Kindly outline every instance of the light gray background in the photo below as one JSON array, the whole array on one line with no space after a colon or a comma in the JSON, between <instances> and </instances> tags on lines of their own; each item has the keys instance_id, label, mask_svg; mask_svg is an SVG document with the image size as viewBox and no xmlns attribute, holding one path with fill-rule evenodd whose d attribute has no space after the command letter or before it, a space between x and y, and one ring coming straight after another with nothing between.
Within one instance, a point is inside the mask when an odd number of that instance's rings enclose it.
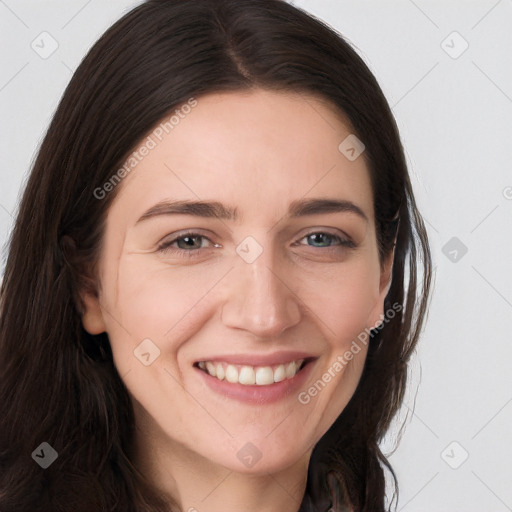
<instances>
[{"instance_id":1,"label":"light gray background","mask_svg":"<svg viewBox=\"0 0 512 512\"><path fill-rule=\"evenodd\" d=\"M402 412L382 447L388 452L393 446L401 421L407 419L403 438L391 459L401 484L398 510L406 512L512 512L512 338L512 174L511 169L512 125L512 0L449 1L417 0L296 0L292 2L327 22L351 40L377 77L393 109L403 138L416 196L430 235L436 272L436 282L427 325L412 367L411 383ZM72 72L90 47L111 24L138 2L125 0L0 0L0 131L1 156L0 177L0 244L4 245L12 225L18 197L37 148ZM45 60L31 48L31 43L50 49L51 40L40 35L45 30L59 43L55 52Z\"/></svg>"}]
</instances>

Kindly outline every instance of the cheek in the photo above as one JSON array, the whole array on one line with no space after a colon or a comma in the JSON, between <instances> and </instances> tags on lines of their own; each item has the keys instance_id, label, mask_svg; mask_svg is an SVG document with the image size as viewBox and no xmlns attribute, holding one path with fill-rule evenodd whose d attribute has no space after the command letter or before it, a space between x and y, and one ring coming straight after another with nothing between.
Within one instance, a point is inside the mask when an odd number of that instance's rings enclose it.
<instances>
[{"instance_id":1,"label":"cheek","mask_svg":"<svg viewBox=\"0 0 512 512\"><path fill-rule=\"evenodd\" d=\"M195 418L204 428L204 433L219 434L215 429L215 425L205 424L204 411L198 404L183 393L183 368L178 367L178 353L181 347L203 327L213 309L208 303L209 292L224 274L221 270L199 272L194 267L177 269L148 264L143 256L128 256L120 261L118 271L110 275L116 275L117 283L112 279L107 287L111 292L105 299L108 321L107 329L116 367L130 394L152 418L158 418L158 424L166 426L173 425L175 429L181 429L181 420L176 418L175 410L188 410L189 418ZM188 435L192 444L199 441L191 431ZM148 358L142 356L149 353Z\"/></svg>"},{"instance_id":2,"label":"cheek","mask_svg":"<svg viewBox=\"0 0 512 512\"><path fill-rule=\"evenodd\" d=\"M151 339L159 349L163 358L169 357L168 364L174 364L172 357L176 352L185 335L189 337L204 324L207 313L205 309L208 295L226 272L219 268L199 271L193 266L177 269L159 265L148 265L144 256L133 255L123 258L119 263L119 268L110 274L116 276L116 283L112 279L108 288L116 291L104 298L107 311L109 336L116 361L126 366L133 362L133 350L146 338Z\"/></svg>"},{"instance_id":3,"label":"cheek","mask_svg":"<svg viewBox=\"0 0 512 512\"><path fill-rule=\"evenodd\" d=\"M367 354L368 330L371 326L370 314L378 300L378 283L379 277L378 266L373 265L371 260L362 259L349 265L340 265L336 270L315 279L309 278L303 280L301 294L307 306L313 311L316 324L322 331L327 342L325 357L314 378L299 396L299 402L309 410L311 418L322 417L320 432L324 432L343 410L353 394L360 379Z\"/></svg>"},{"instance_id":4,"label":"cheek","mask_svg":"<svg viewBox=\"0 0 512 512\"><path fill-rule=\"evenodd\" d=\"M369 261L362 259L346 265L341 264L330 271L303 276L298 293L305 306L313 312L318 325L322 325L326 338L340 349L371 325L370 316L379 299L378 286L379 275L378 268Z\"/></svg>"}]
</instances>

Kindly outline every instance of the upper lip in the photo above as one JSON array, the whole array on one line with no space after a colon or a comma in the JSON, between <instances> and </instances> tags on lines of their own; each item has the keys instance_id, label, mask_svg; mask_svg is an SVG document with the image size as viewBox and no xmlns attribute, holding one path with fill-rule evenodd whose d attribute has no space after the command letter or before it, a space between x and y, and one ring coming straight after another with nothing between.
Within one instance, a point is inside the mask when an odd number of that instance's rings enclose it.
<instances>
[{"instance_id":1,"label":"upper lip","mask_svg":"<svg viewBox=\"0 0 512 512\"><path fill-rule=\"evenodd\" d=\"M309 353L296 351L284 351L268 354L230 354L211 356L207 356L196 361L196 363L201 361L224 362L235 365L260 366L273 366L303 359L314 359L317 357Z\"/></svg>"}]
</instances>

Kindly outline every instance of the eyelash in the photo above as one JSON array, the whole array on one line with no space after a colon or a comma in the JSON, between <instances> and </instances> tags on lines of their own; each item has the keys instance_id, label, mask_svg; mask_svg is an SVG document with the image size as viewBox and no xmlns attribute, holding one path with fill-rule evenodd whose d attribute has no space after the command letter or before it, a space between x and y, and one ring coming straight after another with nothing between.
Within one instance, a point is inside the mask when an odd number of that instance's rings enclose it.
<instances>
[{"instance_id":1,"label":"eyelash","mask_svg":"<svg viewBox=\"0 0 512 512\"><path fill-rule=\"evenodd\" d=\"M190 258L197 257L201 248L188 250L170 247L175 243L184 238L197 238L205 239L211 242L205 235L191 231L181 234L169 241L163 243L159 245L157 250L164 253L173 252L178 255ZM342 248L352 249L356 247L356 245L352 240L341 238L340 236L324 231L313 231L303 236L300 240L302 240L310 236L320 234L327 235L338 242L335 246L317 247L317 249L322 249L325 251L336 251ZM306 244L298 244L301 245L308 245Z\"/></svg>"}]
</instances>

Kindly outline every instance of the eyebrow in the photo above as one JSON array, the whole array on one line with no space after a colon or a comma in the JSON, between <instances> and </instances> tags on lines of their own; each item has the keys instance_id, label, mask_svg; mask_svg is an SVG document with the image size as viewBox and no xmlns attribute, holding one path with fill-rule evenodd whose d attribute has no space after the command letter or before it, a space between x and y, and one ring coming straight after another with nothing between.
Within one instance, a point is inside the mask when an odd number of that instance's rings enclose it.
<instances>
[{"instance_id":1,"label":"eyebrow","mask_svg":"<svg viewBox=\"0 0 512 512\"><path fill-rule=\"evenodd\" d=\"M366 221L368 221L368 217L361 208L352 202L347 200L321 198L319 199L305 199L293 201L290 206L288 215L291 217L300 217L309 215L344 212L353 213L357 215Z\"/></svg>"},{"instance_id":2,"label":"eyebrow","mask_svg":"<svg viewBox=\"0 0 512 512\"><path fill-rule=\"evenodd\" d=\"M228 206L216 201L199 201L182 200L178 201L163 201L156 204L149 209L137 220L136 224L148 219L164 215L190 215L198 217L210 218L214 218L226 220L237 221L241 219L240 211L235 207ZM337 199L323 198L314 198L312 199L303 199L293 201L290 205L287 216L291 218L322 214L346 212L355 214L368 222L368 217L360 207L350 201Z\"/></svg>"}]
</instances>

